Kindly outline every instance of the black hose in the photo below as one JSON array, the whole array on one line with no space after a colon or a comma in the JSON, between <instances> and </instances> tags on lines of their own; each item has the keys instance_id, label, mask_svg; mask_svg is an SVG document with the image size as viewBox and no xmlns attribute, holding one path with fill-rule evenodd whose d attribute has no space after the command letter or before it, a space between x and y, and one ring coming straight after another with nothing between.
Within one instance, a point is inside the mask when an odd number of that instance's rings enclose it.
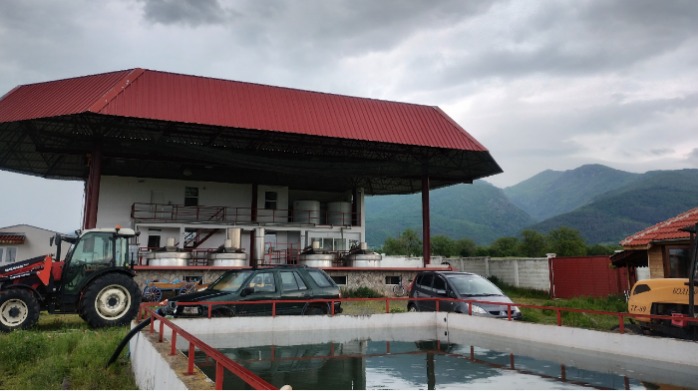
<instances>
[{"instance_id":1,"label":"black hose","mask_svg":"<svg viewBox=\"0 0 698 392\"><path fill-rule=\"evenodd\" d=\"M106 365L105 368L110 366L119 356L126 345L134 335L150 324L152 318L148 318L142 322L132 329L124 338L120 343Z\"/></svg>"}]
</instances>

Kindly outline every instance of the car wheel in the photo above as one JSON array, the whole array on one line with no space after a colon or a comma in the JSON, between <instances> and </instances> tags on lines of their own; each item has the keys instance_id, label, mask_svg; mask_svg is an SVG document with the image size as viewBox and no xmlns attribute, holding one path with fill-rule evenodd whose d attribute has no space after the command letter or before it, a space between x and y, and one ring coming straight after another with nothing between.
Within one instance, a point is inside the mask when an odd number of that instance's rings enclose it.
<instances>
[{"instance_id":1,"label":"car wheel","mask_svg":"<svg viewBox=\"0 0 698 392\"><path fill-rule=\"evenodd\" d=\"M328 310L324 307L316 306L311 306L305 311L305 315L326 315Z\"/></svg>"},{"instance_id":2,"label":"car wheel","mask_svg":"<svg viewBox=\"0 0 698 392\"><path fill-rule=\"evenodd\" d=\"M409 303L407 308L408 312L417 312L418 310L415 304L411 303Z\"/></svg>"},{"instance_id":3,"label":"car wheel","mask_svg":"<svg viewBox=\"0 0 698 392\"><path fill-rule=\"evenodd\" d=\"M228 307L219 307L212 310L212 317L216 318L221 317L234 317L236 312L232 309Z\"/></svg>"}]
</instances>

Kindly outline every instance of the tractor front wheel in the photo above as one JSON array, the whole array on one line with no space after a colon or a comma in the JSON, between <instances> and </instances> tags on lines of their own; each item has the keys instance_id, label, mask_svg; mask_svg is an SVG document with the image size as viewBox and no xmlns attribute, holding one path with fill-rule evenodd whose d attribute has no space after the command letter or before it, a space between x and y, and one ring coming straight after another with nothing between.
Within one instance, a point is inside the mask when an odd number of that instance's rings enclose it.
<instances>
[{"instance_id":1,"label":"tractor front wheel","mask_svg":"<svg viewBox=\"0 0 698 392\"><path fill-rule=\"evenodd\" d=\"M36 324L38 320L40 311L40 306L34 294L27 290L21 289L11 289L6 291L0 292L0 331L9 332L18 329L26 329L30 328Z\"/></svg>"},{"instance_id":2,"label":"tractor front wheel","mask_svg":"<svg viewBox=\"0 0 698 392\"><path fill-rule=\"evenodd\" d=\"M98 278L85 289L79 308L80 316L93 328L117 326L126 325L136 316L141 299L141 293L135 281L124 274L113 273Z\"/></svg>"}]
</instances>

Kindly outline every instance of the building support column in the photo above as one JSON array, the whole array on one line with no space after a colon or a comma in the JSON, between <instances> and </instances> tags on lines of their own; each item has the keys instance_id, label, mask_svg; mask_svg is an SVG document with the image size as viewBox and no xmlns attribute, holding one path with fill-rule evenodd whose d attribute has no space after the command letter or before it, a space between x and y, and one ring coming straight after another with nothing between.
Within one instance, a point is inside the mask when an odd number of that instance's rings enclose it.
<instances>
[{"instance_id":1,"label":"building support column","mask_svg":"<svg viewBox=\"0 0 698 392\"><path fill-rule=\"evenodd\" d=\"M88 165L89 173L85 185L85 199L83 215L83 229L91 229L96 227L97 221L98 206L102 163L102 151L100 145L96 145L90 155L88 155Z\"/></svg>"},{"instance_id":2,"label":"building support column","mask_svg":"<svg viewBox=\"0 0 698 392\"><path fill-rule=\"evenodd\" d=\"M423 232L423 261L424 267L431 262L430 255L431 251L430 236L430 219L429 196L430 183L428 174L424 174L422 177L422 210Z\"/></svg>"},{"instance_id":3,"label":"building support column","mask_svg":"<svg viewBox=\"0 0 698 392\"><path fill-rule=\"evenodd\" d=\"M258 183L252 184L251 209L251 223L257 223L258 207ZM250 245L249 250L250 264L253 268L257 266L257 256L256 252L257 248L256 243L256 231L252 230L250 233Z\"/></svg>"}]
</instances>

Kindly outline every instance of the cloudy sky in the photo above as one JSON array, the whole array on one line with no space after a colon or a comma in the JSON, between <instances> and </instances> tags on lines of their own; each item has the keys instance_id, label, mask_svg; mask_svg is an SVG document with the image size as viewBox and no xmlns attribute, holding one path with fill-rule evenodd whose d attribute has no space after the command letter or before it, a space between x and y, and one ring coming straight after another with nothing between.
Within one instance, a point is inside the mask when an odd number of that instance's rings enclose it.
<instances>
[{"instance_id":1,"label":"cloudy sky","mask_svg":"<svg viewBox=\"0 0 698 392\"><path fill-rule=\"evenodd\" d=\"M136 67L364 97L439 106L488 148L505 173L486 179L499 187L511 186L546 169L567 170L594 162L630 172L698 167L698 2L690 0L561 1L319 0L268 1L252 0L1 0L0 5L0 96L20 85ZM23 223L65 231L81 226L82 183L53 181L0 172L3 188L0 227Z\"/></svg>"}]
</instances>

